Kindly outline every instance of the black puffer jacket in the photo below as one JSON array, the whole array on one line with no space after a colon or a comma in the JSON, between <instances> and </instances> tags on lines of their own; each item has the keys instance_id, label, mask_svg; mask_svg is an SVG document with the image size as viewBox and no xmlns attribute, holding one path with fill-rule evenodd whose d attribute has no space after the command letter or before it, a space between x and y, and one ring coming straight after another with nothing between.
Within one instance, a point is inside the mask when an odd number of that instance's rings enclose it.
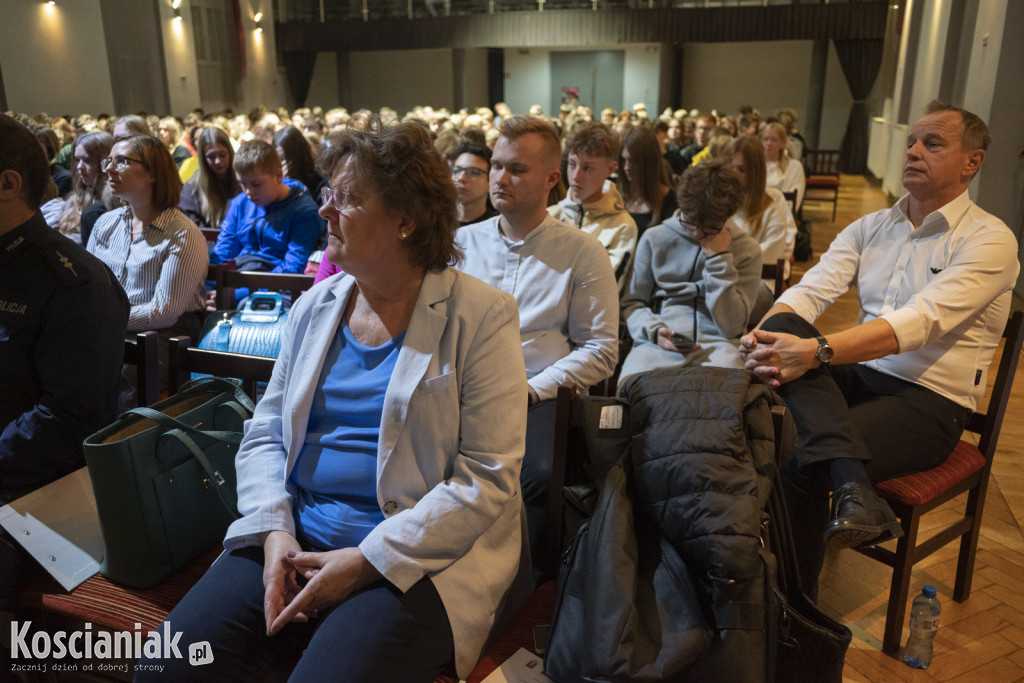
<instances>
[{"instance_id":1,"label":"black puffer jacket","mask_svg":"<svg viewBox=\"0 0 1024 683\"><path fill-rule=\"evenodd\" d=\"M762 549L762 526L775 466L771 404L778 400L758 378L744 370L704 367L652 371L629 378L622 391L629 399L633 437L632 456L637 516L649 518L680 553L698 583L704 587L720 642L706 658L686 672L700 678L699 668L720 680L739 678L747 680L770 679L775 615L772 593L774 559Z\"/></svg>"}]
</instances>

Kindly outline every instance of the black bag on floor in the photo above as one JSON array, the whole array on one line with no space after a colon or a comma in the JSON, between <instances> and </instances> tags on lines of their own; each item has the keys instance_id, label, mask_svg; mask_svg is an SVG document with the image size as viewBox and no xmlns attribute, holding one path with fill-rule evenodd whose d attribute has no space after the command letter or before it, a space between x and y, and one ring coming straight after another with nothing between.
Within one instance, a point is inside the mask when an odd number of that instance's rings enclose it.
<instances>
[{"instance_id":1,"label":"black bag on floor","mask_svg":"<svg viewBox=\"0 0 1024 683\"><path fill-rule=\"evenodd\" d=\"M852 639L852 633L849 628L827 616L802 592L794 543L781 482L777 473L773 483L768 534L768 544L779 560L777 583L781 608L779 627L779 641L775 670L777 681L812 681L826 683L841 683L845 656Z\"/></svg>"}]
</instances>

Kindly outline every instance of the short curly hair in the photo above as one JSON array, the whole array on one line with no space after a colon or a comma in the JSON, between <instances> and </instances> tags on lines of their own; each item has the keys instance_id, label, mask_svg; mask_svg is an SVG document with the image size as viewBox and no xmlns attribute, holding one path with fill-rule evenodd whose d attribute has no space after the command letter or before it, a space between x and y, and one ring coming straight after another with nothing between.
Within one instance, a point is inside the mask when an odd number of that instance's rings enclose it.
<instances>
[{"instance_id":1,"label":"short curly hair","mask_svg":"<svg viewBox=\"0 0 1024 683\"><path fill-rule=\"evenodd\" d=\"M726 159L709 159L685 171L679 183L677 191L678 204L683 217L688 221L698 225L723 223L735 213L739 207L744 193L742 181Z\"/></svg>"},{"instance_id":2,"label":"short curly hair","mask_svg":"<svg viewBox=\"0 0 1024 683\"><path fill-rule=\"evenodd\" d=\"M583 154L593 157L601 157L618 161L620 149L620 142L618 136L602 123L590 121L578 124L573 128L566 145L566 154Z\"/></svg>"},{"instance_id":3,"label":"short curly hair","mask_svg":"<svg viewBox=\"0 0 1024 683\"><path fill-rule=\"evenodd\" d=\"M390 213L415 223L416 228L404 243L412 265L430 270L441 270L463 258L453 236L458 225L456 188L451 179L447 164L435 148L426 129L417 123L409 122L385 125L378 116L370 116L363 130L348 128L331 135L325 144L319 160L319 171L330 179L342 162L351 157L358 171L384 203Z\"/></svg>"}]
</instances>

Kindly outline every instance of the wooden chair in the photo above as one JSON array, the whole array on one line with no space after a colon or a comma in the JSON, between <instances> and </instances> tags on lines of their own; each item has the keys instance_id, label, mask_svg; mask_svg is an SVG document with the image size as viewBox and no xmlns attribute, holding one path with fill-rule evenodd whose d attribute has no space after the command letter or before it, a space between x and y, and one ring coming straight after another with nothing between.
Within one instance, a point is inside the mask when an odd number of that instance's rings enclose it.
<instances>
[{"instance_id":1,"label":"wooden chair","mask_svg":"<svg viewBox=\"0 0 1024 683\"><path fill-rule=\"evenodd\" d=\"M762 272L761 276L763 280L774 280L773 293L773 299L776 300L782 295L784 288L785 259L780 258L774 263L764 263L762 266Z\"/></svg>"},{"instance_id":2,"label":"wooden chair","mask_svg":"<svg viewBox=\"0 0 1024 683\"><path fill-rule=\"evenodd\" d=\"M271 273L255 271L239 271L226 268L222 268L215 272L216 306L218 310L227 310L236 308L235 293L235 288L249 288L250 290L265 289L272 291L285 291L291 294L293 303L302 292L311 288L316 277L311 275L288 273Z\"/></svg>"},{"instance_id":3,"label":"wooden chair","mask_svg":"<svg viewBox=\"0 0 1024 683\"><path fill-rule=\"evenodd\" d=\"M158 356L159 334L154 331L146 331L125 339L124 356L124 364L136 365L136 386L137 404L144 407L159 401L160 394L159 360Z\"/></svg>"},{"instance_id":4,"label":"wooden chair","mask_svg":"<svg viewBox=\"0 0 1024 683\"><path fill-rule=\"evenodd\" d=\"M204 227L199 229L208 243L215 244L219 236L220 230L219 228L212 228Z\"/></svg>"},{"instance_id":5,"label":"wooden chair","mask_svg":"<svg viewBox=\"0 0 1024 683\"><path fill-rule=\"evenodd\" d=\"M799 208L797 204L797 200L798 194L796 190L786 192L782 192L783 195L790 207L793 217L799 226L798 212Z\"/></svg>"},{"instance_id":6,"label":"wooden chair","mask_svg":"<svg viewBox=\"0 0 1024 683\"><path fill-rule=\"evenodd\" d=\"M840 150L829 149L807 150L804 159L808 171L806 177L806 187L804 200L830 202L832 206L832 222L835 219L840 181L839 163L840 159Z\"/></svg>"},{"instance_id":7,"label":"wooden chair","mask_svg":"<svg viewBox=\"0 0 1024 683\"><path fill-rule=\"evenodd\" d=\"M879 546L861 547L858 551L893 568L882 650L894 657L899 651L913 566L952 541L959 539L960 545L953 597L956 602L964 602L970 595L976 553L989 476L1024 338L1024 313L1018 311L1011 316L1004 331L1004 345L987 410L983 413L973 412L969 418L967 430L979 435L978 446L962 439L943 464L927 471L884 481L876 484L876 491L887 500L900 521L904 536L898 540L895 551ZM964 492L968 493L965 512L959 520L922 541L918 540L919 524L922 516Z\"/></svg>"},{"instance_id":8,"label":"wooden chair","mask_svg":"<svg viewBox=\"0 0 1024 683\"><path fill-rule=\"evenodd\" d=\"M244 391L256 402L257 398L258 383L270 381L276 359L272 358L195 348L188 337L174 337L169 342L169 390L172 394L176 392L179 386L187 381L194 372L241 380Z\"/></svg>"}]
</instances>

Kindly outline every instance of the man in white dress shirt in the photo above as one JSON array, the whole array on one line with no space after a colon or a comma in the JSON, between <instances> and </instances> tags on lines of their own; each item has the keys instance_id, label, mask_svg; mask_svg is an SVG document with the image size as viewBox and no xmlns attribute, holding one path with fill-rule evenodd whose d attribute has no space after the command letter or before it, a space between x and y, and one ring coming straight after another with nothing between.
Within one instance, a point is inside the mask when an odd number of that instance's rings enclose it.
<instances>
[{"instance_id":1,"label":"man in white dress shirt","mask_svg":"<svg viewBox=\"0 0 1024 683\"><path fill-rule=\"evenodd\" d=\"M799 438L797 455L783 473L805 592L814 597L826 543L841 547L871 544L903 534L890 507L873 492L875 482L929 469L942 463L958 441L970 411L975 409L986 388L985 376L1010 310L1011 294L1019 270L1016 239L1004 223L972 203L966 190L982 164L991 136L979 116L935 101L909 132L902 181L908 192L894 207L865 216L840 233L816 266L782 296L754 332L740 340L749 367L779 389L796 421ZM852 286L857 286L861 309L860 324L824 337L810 323ZM828 506L828 491L833 490L831 513Z\"/></svg>"},{"instance_id":2,"label":"man in white dress shirt","mask_svg":"<svg viewBox=\"0 0 1024 683\"><path fill-rule=\"evenodd\" d=\"M584 390L612 375L617 361L618 291L609 257L599 241L574 227L553 218L546 211L548 193L560 178L561 147L555 129L540 118L519 116L503 120L491 160L490 200L500 215L459 229L456 237L465 254L460 269L514 296L519 308L521 341L528 377L530 407L522 481L530 528L531 545L535 551L544 526L553 437L554 400L558 386L566 381Z\"/></svg>"}]
</instances>

